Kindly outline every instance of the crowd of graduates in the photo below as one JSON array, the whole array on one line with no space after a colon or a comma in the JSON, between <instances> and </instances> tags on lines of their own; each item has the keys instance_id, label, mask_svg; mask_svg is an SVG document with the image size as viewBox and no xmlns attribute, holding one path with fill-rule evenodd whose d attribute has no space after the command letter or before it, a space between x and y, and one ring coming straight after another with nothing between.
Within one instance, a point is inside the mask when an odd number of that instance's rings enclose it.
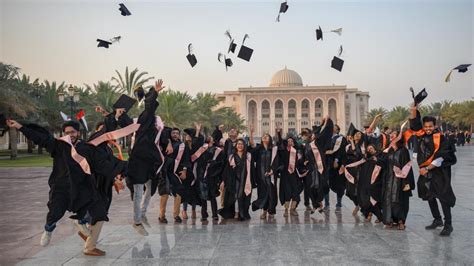
<instances>
[{"instance_id":1,"label":"crowd of graduates","mask_svg":"<svg viewBox=\"0 0 474 266\"><path fill-rule=\"evenodd\" d=\"M198 122L194 128L181 129L167 127L156 112L158 106L157 97L163 87L160 79L153 88L145 94L143 112L135 119L128 117L126 108L115 108L110 114L98 106L97 111L104 115L104 121L98 124L94 133L86 140L79 140L80 124L75 121L66 121L63 126L63 137L57 138L44 129L34 124L22 125L13 120L7 120L8 126L19 129L27 138L47 149L54 161L49 183L50 187L47 219L41 241L43 247L48 244L56 224L67 211L74 213L71 217L78 228L78 234L85 241L84 254L92 256L106 255L96 245L103 223L108 220L108 211L112 201L113 190L130 189L133 205L133 226L140 235L149 235L143 225L148 223L146 213L152 196L159 197L160 208L159 223L168 223L166 208L168 200L173 199L172 219L177 224L188 218L187 207L191 207L191 218L197 218L196 210L200 208L200 221L225 219L250 220L251 212L257 212L260 219L275 219L277 204L284 206L284 217L299 216L298 207L302 201L306 212L319 213L329 208L329 196L332 190L336 195L336 211L341 211L343 197L347 196L354 206L353 215L362 214L368 222L375 215L377 223L383 223L386 228L405 229L412 192L417 186L419 197L428 202L434 221L425 229L434 229L444 225L441 235L447 236L452 232L451 209L455 203L455 197L450 184L452 167L456 162L454 141L439 130L434 117L421 117L415 103L408 121L396 129L385 128L381 133L375 130L379 116L368 126L358 131L352 124L346 135L341 134L340 129L329 117L325 117L318 126L303 130L297 135L282 136L282 130L278 127L273 134L267 133L255 137L250 126L248 138L240 138L238 130L233 128L224 133L224 125L217 126L212 134L205 135ZM116 140L131 135L132 142L128 160L124 160ZM420 176L415 178L412 165L418 163ZM438 208L438 200L443 208L444 223ZM118 155L114 155L114 147L119 149Z\"/></svg>"}]
</instances>

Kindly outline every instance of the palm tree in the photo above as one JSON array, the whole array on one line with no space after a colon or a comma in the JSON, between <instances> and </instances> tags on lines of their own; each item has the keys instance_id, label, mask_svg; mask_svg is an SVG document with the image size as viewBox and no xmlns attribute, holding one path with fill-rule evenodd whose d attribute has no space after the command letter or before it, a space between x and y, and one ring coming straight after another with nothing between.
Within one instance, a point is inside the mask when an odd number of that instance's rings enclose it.
<instances>
[{"instance_id":1,"label":"palm tree","mask_svg":"<svg viewBox=\"0 0 474 266\"><path fill-rule=\"evenodd\" d=\"M376 108L372 109L367 113L365 121L365 124L369 125L374 119L377 115L381 114L382 116L379 121L379 125L384 125L388 112L384 107L378 107L380 108Z\"/></svg>"},{"instance_id":2,"label":"palm tree","mask_svg":"<svg viewBox=\"0 0 474 266\"><path fill-rule=\"evenodd\" d=\"M12 65L4 64L0 62L0 112L2 112L8 116L15 118L25 118L29 114L35 112L37 108L35 104L28 95L28 91L31 89L29 83L21 82L18 77L20 69ZM9 140L11 153L10 156L11 159L16 159L18 154L17 147L17 142L18 134L17 130L13 128L8 128L9 136Z\"/></svg>"},{"instance_id":3,"label":"palm tree","mask_svg":"<svg viewBox=\"0 0 474 266\"><path fill-rule=\"evenodd\" d=\"M224 124L227 131L231 128L236 128L240 130L245 129L245 121L233 108L229 107L223 107L221 108L220 108L214 112L213 120L213 124L217 125L220 124Z\"/></svg>"},{"instance_id":4,"label":"palm tree","mask_svg":"<svg viewBox=\"0 0 474 266\"><path fill-rule=\"evenodd\" d=\"M385 121L386 125L392 128L397 128L406 120L407 120L410 114L408 108L400 106L395 106L387 115L387 117Z\"/></svg>"},{"instance_id":5,"label":"palm tree","mask_svg":"<svg viewBox=\"0 0 474 266\"><path fill-rule=\"evenodd\" d=\"M143 76L148 75L148 72L142 72L138 73L138 68L136 68L132 71L129 73L128 67L127 65L125 72L124 79L123 77L118 70L114 70L116 71L117 77L112 77L112 81L114 81L119 89L118 93L124 93L132 97L133 95L134 88L138 86L141 86L147 82L155 78L153 77L145 77Z\"/></svg>"},{"instance_id":6,"label":"palm tree","mask_svg":"<svg viewBox=\"0 0 474 266\"><path fill-rule=\"evenodd\" d=\"M192 103L192 97L185 92L175 91L171 90L167 90L159 93L158 100L160 104L158 107L158 112L160 116L163 120L165 124L170 127L177 127L182 128L191 126L195 120L196 115Z\"/></svg>"},{"instance_id":7,"label":"palm tree","mask_svg":"<svg viewBox=\"0 0 474 266\"><path fill-rule=\"evenodd\" d=\"M213 119L216 115L214 111L215 107L219 104L219 100L215 98L215 94L209 93L198 93L192 101L195 113L196 120L200 122L205 129L211 128L216 125L213 123Z\"/></svg>"}]
</instances>

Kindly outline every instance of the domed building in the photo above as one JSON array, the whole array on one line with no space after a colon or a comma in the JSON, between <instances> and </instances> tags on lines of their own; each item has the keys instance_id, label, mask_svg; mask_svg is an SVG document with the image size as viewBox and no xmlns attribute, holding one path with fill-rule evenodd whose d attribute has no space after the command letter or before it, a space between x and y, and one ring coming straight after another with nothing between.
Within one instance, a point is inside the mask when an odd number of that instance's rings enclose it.
<instances>
[{"instance_id":1,"label":"domed building","mask_svg":"<svg viewBox=\"0 0 474 266\"><path fill-rule=\"evenodd\" d=\"M360 91L355 88L349 88L345 85L317 86L304 86L301 76L295 71L285 67L274 74L271 79L268 87L242 87L235 91L226 91L216 96L221 102L220 106L232 107L243 116L248 126L252 125L255 130L255 136L261 136L265 131L273 135L277 125L283 129L283 134L290 132L300 133L303 128L310 128L314 125L319 125L324 116L329 115L333 121L341 127L344 134L352 121L356 127L361 128L366 114L369 109L369 93Z\"/></svg>"}]
</instances>

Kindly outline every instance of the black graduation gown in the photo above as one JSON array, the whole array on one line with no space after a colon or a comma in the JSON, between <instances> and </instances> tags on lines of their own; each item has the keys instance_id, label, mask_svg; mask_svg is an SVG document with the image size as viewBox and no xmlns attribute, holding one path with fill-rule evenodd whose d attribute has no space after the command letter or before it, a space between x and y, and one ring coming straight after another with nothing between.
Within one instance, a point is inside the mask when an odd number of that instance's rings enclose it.
<instances>
[{"instance_id":1,"label":"black graduation gown","mask_svg":"<svg viewBox=\"0 0 474 266\"><path fill-rule=\"evenodd\" d=\"M259 209L262 209L269 212L269 214L276 214L276 206L278 201L277 190L277 181L282 168L282 166L278 157L278 147L276 147L276 154L273 154L274 150L272 145L267 149L262 145L258 145L252 149L251 153L256 166L255 172L256 174L257 191L258 197L252 204L252 210L255 211ZM270 171L270 169L275 173L271 176L265 176L265 173ZM272 161L272 156L275 159Z\"/></svg>"},{"instance_id":2,"label":"black graduation gown","mask_svg":"<svg viewBox=\"0 0 474 266\"><path fill-rule=\"evenodd\" d=\"M219 185L221 181L220 178L223 169L225 156L223 150L219 153L215 160L212 160L218 147L214 146L209 148L196 160L195 164L197 164L196 169L196 183L195 185L198 189L198 193L201 200L209 200L215 198L219 196ZM207 167L207 173L205 172Z\"/></svg>"},{"instance_id":3,"label":"black graduation gown","mask_svg":"<svg viewBox=\"0 0 474 266\"><path fill-rule=\"evenodd\" d=\"M329 118L324 127L314 142L320 154L323 167L323 172L319 173L315 158L311 147L311 143L305 144L305 154L306 158L309 162L307 166L309 172L305 184L308 188L310 192L310 197L314 207L314 205L318 206L323 199L324 195L328 193L329 191L328 172L328 168L326 164L326 157L325 152L329 149L333 130L333 122Z\"/></svg>"},{"instance_id":4,"label":"black graduation gown","mask_svg":"<svg viewBox=\"0 0 474 266\"><path fill-rule=\"evenodd\" d=\"M79 165L71 156L71 146L63 141L56 139L44 129L40 131L23 126L20 130L27 138L31 140L37 145L44 147L50 154L53 159L53 169L48 182L50 186L50 200L61 201L67 201L66 210L77 214L70 217L76 219L83 219L87 211L92 219L92 224L98 221L108 221L104 203L96 189L96 182L94 176L86 174ZM76 151L81 155L85 157L88 162L91 162L96 158L92 157L88 157L83 148L84 144L80 141L76 146ZM57 192L62 192L63 197L57 197L52 200L52 195ZM64 215L64 210L49 210L53 212L62 212L58 220ZM94 164L90 165L92 173L97 168Z\"/></svg>"},{"instance_id":5,"label":"black graduation gown","mask_svg":"<svg viewBox=\"0 0 474 266\"><path fill-rule=\"evenodd\" d=\"M346 188L346 179L344 173L340 174L339 171L342 166L346 163L346 150L347 142L346 138L341 135L333 135L331 142L331 146L330 150L335 151L331 154L326 155L329 179L329 186L331 190L338 194L337 195L342 197ZM335 169L334 162L337 161L338 166ZM340 143L338 149L336 144Z\"/></svg>"},{"instance_id":6,"label":"black graduation gown","mask_svg":"<svg viewBox=\"0 0 474 266\"><path fill-rule=\"evenodd\" d=\"M281 170L279 186L279 197L281 205L292 200L298 202L300 201L300 195L303 189L303 179L299 177L298 172L301 173L298 168L298 160L302 158L301 151L296 150L295 171L290 174L288 170L290 158L290 152L288 149L287 142L282 140L281 135L279 132L278 145L278 154L281 164Z\"/></svg>"},{"instance_id":7,"label":"black graduation gown","mask_svg":"<svg viewBox=\"0 0 474 266\"><path fill-rule=\"evenodd\" d=\"M246 220L250 218L249 210L251 197L252 194L246 195L244 190L247 178L247 172L250 171L250 175L252 188L256 187L254 178L255 174L255 168L251 162L249 170L247 167L247 156L251 155L249 153L241 158L236 154L232 154L228 157L227 157L222 175L226 192L224 194L224 207L217 212L225 219L234 218L235 212L235 203L238 202L240 219ZM235 161L235 168L231 166L229 160L232 156Z\"/></svg>"},{"instance_id":8,"label":"black graduation gown","mask_svg":"<svg viewBox=\"0 0 474 266\"><path fill-rule=\"evenodd\" d=\"M372 211L374 205L380 206L382 202L382 190L383 178L381 168L383 167L383 163L375 155L366 159L366 162L361 165L360 164L358 177L357 196L357 201L361 209L363 214L367 217L368 213ZM376 175L374 174L376 167L379 168L378 173L374 182L372 184L372 175ZM376 215L380 216L380 211L379 213ZM382 219L382 216L377 218ZM373 199L376 202L372 202Z\"/></svg>"},{"instance_id":9,"label":"black graduation gown","mask_svg":"<svg viewBox=\"0 0 474 266\"><path fill-rule=\"evenodd\" d=\"M194 166L196 162L193 163L191 160L191 156L204 144L204 138L201 134L199 137L192 136L192 141L191 146L186 145L185 151L190 155L185 159L190 161L189 162L190 167L187 170L187 178L184 180L182 182L184 190L184 196L182 201L192 205L201 205L201 199L200 201L199 191L200 187L196 177L195 177L193 172Z\"/></svg>"},{"instance_id":10,"label":"black graduation gown","mask_svg":"<svg viewBox=\"0 0 474 266\"><path fill-rule=\"evenodd\" d=\"M384 220L384 224L388 224L397 223L401 221L405 222L406 220L409 208L409 199L412 195L412 191L416 187L412 168L409 172L406 178L400 178L395 176L394 167L395 166L401 169L408 163L411 161L409 152L404 146L396 151L390 148L387 153L382 153L384 163L383 180L383 200ZM406 184L410 185L410 191L403 191L403 189Z\"/></svg>"},{"instance_id":11,"label":"black graduation gown","mask_svg":"<svg viewBox=\"0 0 474 266\"><path fill-rule=\"evenodd\" d=\"M353 202L357 207L358 203L357 194L360 165L355 167L347 168L346 169L354 178L354 184L346 180L346 194ZM362 145L366 145L361 141L355 144L355 151L350 143L346 147L346 156L347 154L346 166L350 164L354 163L364 158L364 154L363 152Z\"/></svg>"},{"instance_id":12,"label":"black graduation gown","mask_svg":"<svg viewBox=\"0 0 474 266\"><path fill-rule=\"evenodd\" d=\"M130 188L133 196L133 184L144 184L151 179L153 184L156 186L158 178L157 171L163 162L159 150L155 143L155 139L158 133L155 123L156 119L155 112L159 104L156 100L158 93L152 89L145 95L145 109L140 115L137 122L140 126L135 135L135 142L130 154L128 166L127 186Z\"/></svg>"},{"instance_id":13,"label":"black graduation gown","mask_svg":"<svg viewBox=\"0 0 474 266\"><path fill-rule=\"evenodd\" d=\"M166 175L170 190L170 194L174 196L179 195L182 197L182 202L189 202L192 195L189 194L190 190L185 187L189 187L193 177L192 171L191 156L191 151L189 147L185 145L182 157L178 164L176 172L174 172L175 160L178 156L179 146L184 142L176 141L172 142L173 152L166 156L166 162L164 168L164 172ZM179 174L185 166L187 169L187 175L185 180L179 180Z\"/></svg>"},{"instance_id":14,"label":"black graduation gown","mask_svg":"<svg viewBox=\"0 0 474 266\"><path fill-rule=\"evenodd\" d=\"M429 171L427 175L425 176L420 175L417 184L419 197L425 200L430 200L436 198L443 202L451 207L454 207L456 200L451 184L451 166L455 164L457 160L453 149L448 140L441 134L440 141L440 145L438 150L434 155L434 160L440 157L444 159L440 167L437 167ZM423 135L417 137L419 146L417 156L417 160L419 165L423 164L433 154L435 149L434 146L433 135L439 132L436 131L430 135L423 134ZM415 131L422 130L421 116L417 110L417 117L410 120L410 128Z\"/></svg>"}]
</instances>

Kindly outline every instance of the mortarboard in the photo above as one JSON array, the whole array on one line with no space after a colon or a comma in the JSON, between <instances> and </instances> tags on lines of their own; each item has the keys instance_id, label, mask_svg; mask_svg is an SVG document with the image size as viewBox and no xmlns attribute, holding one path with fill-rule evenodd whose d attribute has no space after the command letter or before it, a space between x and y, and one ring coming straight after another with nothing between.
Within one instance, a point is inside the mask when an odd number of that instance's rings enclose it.
<instances>
[{"instance_id":1,"label":"mortarboard","mask_svg":"<svg viewBox=\"0 0 474 266\"><path fill-rule=\"evenodd\" d=\"M191 42L188 46L188 55L186 57L191 66L193 67L197 64L197 60L195 55L192 52L192 45Z\"/></svg>"},{"instance_id":2,"label":"mortarboard","mask_svg":"<svg viewBox=\"0 0 474 266\"><path fill-rule=\"evenodd\" d=\"M414 102L415 106L416 106L422 102L428 95L428 93L427 93L425 88L423 88L414 98Z\"/></svg>"},{"instance_id":3,"label":"mortarboard","mask_svg":"<svg viewBox=\"0 0 474 266\"><path fill-rule=\"evenodd\" d=\"M194 137L196 133L196 129L192 128L189 128L182 130L188 135L192 137Z\"/></svg>"},{"instance_id":4,"label":"mortarboard","mask_svg":"<svg viewBox=\"0 0 474 266\"><path fill-rule=\"evenodd\" d=\"M136 100L124 94L122 94L113 106L113 108L117 109L120 108L124 108L126 111L127 112L131 109L136 102Z\"/></svg>"},{"instance_id":5,"label":"mortarboard","mask_svg":"<svg viewBox=\"0 0 474 266\"><path fill-rule=\"evenodd\" d=\"M351 123L348 130L347 135L348 136L354 136L357 131L358 133L358 131L353 124L354 123Z\"/></svg>"},{"instance_id":6,"label":"mortarboard","mask_svg":"<svg viewBox=\"0 0 474 266\"><path fill-rule=\"evenodd\" d=\"M244 39L243 39L241 47L238 54L238 57L249 62L254 50L244 45L245 40L250 37L247 35L249 34L245 34Z\"/></svg>"},{"instance_id":7,"label":"mortarboard","mask_svg":"<svg viewBox=\"0 0 474 266\"><path fill-rule=\"evenodd\" d=\"M229 30L228 29L225 33L226 37L227 35L230 41L229 47L228 48L228 52L226 53L231 53L229 52L235 53L235 51L237 44L235 44L234 40L231 35Z\"/></svg>"},{"instance_id":8,"label":"mortarboard","mask_svg":"<svg viewBox=\"0 0 474 266\"><path fill-rule=\"evenodd\" d=\"M286 10L287 12L289 6L288 5L286 0L284 3L283 1L280 5L280 8L279 13L276 20L278 23L280 20L280 14L282 13L286 13Z\"/></svg>"},{"instance_id":9,"label":"mortarboard","mask_svg":"<svg viewBox=\"0 0 474 266\"><path fill-rule=\"evenodd\" d=\"M218 55L218 61L222 63L223 62L224 62L226 69L227 72L228 68L228 67L232 67L233 63L231 59L230 58L226 58L226 56L224 54L220 53Z\"/></svg>"},{"instance_id":10,"label":"mortarboard","mask_svg":"<svg viewBox=\"0 0 474 266\"><path fill-rule=\"evenodd\" d=\"M334 56L331 63L331 67L339 71L340 72L341 72L344 64L344 60L341 59L335 56Z\"/></svg>"},{"instance_id":11,"label":"mortarboard","mask_svg":"<svg viewBox=\"0 0 474 266\"><path fill-rule=\"evenodd\" d=\"M98 47L110 48L109 47L110 44L111 46L112 42L111 42L100 39L95 40L98 42L97 48Z\"/></svg>"},{"instance_id":12,"label":"mortarboard","mask_svg":"<svg viewBox=\"0 0 474 266\"><path fill-rule=\"evenodd\" d=\"M472 65L470 64L462 64L454 68L450 71L445 79L445 82L449 82L450 81L450 77L452 73L454 70L458 70L458 73L464 73L468 71L468 67Z\"/></svg>"},{"instance_id":13,"label":"mortarboard","mask_svg":"<svg viewBox=\"0 0 474 266\"><path fill-rule=\"evenodd\" d=\"M320 26L318 27L320 28L316 29L316 36L317 40L323 40L323 33Z\"/></svg>"},{"instance_id":14,"label":"mortarboard","mask_svg":"<svg viewBox=\"0 0 474 266\"><path fill-rule=\"evenodd\" d=\"M131 14L131 13L126 6L122 3L118 5L120 6L119 10L121 11L121 15L124 16L130 16Z\"/></svg>"}]
</instances>

